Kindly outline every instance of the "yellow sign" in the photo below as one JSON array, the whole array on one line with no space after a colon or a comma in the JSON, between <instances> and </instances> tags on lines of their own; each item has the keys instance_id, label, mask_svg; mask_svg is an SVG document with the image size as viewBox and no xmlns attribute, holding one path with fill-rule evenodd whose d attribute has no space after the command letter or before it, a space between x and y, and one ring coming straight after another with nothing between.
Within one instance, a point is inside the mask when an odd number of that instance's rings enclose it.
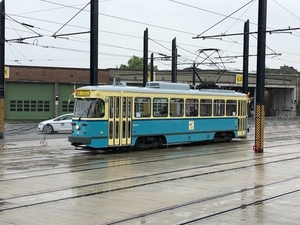
<instances>
[{"instance_id":1,"label":"yellow sign","mask_svg":"<svg viewBox=\"0 0 300 225\"><path fill-rule=\"evenodd\" d=\"M189 121L189 130L194 130L194 121Z\"/></svg>"},{"instance_id":2,"label":"yellow sign","mask_svg":"<svg viewBox=\"0 0 300 225\"><path fill-rule=\"evenodd\" d=\"M90 96L90 91L88 90L76 90L76 96L79 96L86 97Z\"/></svg>"},{"instance_id":3,"label":"yellow sign","mask_svg":"<svg viewBox=\"0 0 300 225\"><path fill-rule=\"evenodd\" d=\"M243 84L243 75L241 74L236 74L236 84Z\"/></svg>"},{"instance_id":4,"label":"yellow sign","mask_svg":"<svg viewBox=\"0 0 300 225\"><path fill-rule=\"evenodd\" d=\"M9 67L5 67L4 70L4 78L9 78Z\"/></svg>"}]
</instances>

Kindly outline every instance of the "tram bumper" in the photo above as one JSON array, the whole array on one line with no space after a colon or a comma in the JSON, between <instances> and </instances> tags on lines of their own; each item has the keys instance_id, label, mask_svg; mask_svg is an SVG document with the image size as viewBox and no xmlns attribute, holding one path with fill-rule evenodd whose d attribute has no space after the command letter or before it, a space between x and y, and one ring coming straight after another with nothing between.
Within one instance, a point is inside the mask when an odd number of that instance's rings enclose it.
<instances>
[{"instance_id":1,"label":"tram bumper","mask_svg":"<svg viewBox=\"0 0 300 225\"><path fill-rule=\"evenodd\" d=\"M68 139L69 142L71 142L71 145L76 145L74 146L78 145L76 146L81 145L87 145L91 143L92 142L92 138L90 137L77 137L69 136Z\"/></svg>"}]
</instances>

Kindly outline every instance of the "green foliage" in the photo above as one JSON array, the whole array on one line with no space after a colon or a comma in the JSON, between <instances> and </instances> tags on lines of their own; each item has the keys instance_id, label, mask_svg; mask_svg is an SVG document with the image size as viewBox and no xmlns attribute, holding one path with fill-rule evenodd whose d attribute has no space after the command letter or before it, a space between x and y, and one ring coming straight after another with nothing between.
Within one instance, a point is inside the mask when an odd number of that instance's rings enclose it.
<instances>
[{"instance_id":1,"label":"green foliage","mask_svg":"<svg viewBox=\"0 0 300 225\"><path fill-rule=\"evenodd\" d=\"M290 66L287 66L285 65L280 67L281 74L296 74L299 72L297 70Z\"/></svg>"},{"instance_id":2,"label":"green foliage","mask_svg":"<svg viewBox=\"0 0 300 225\"><path fill-rule=\"evenodd\" d=\"M285 66L281 66L280 69L274 69L266 68L265 71L266 74L299 74L299 72L294 68L293 67L284 65Z\"/></svg>"},{"instance_id":3,"label":"green foliage","mask_svg":"<svg viewBox=\"0 0 300 225\"><path fill-rule=\"evenodd\" d=\"M134 55L128 60L128 65L121 64L119 68L120 69L137 70L143 70L143 58L138 57ZM157 66L155 66L153 67L154 71L157 71L158 70ZM148 70L150 71L151 67L150 63L148 66Z\"/></svg>"},{"instance_id":4,"label":"green foliage","mask_svg":"<svg viewBox=\"0 0 300 225\"><path fill-rule=\"evenodd\" d=\"M271 74L272 73L271 69L267 68L265 70L266 75L267 74Z\"/></svg>"},{"instance_id":5,"label":"green foliage","mask_svg":"<svg viewBox=\"0 0 300 225\"><path fill-rule=\"evenodd\" d=\"M128 69L128 66L123 64L121 64L119 68L120 69Z\"/></svg>"},{"instance_id":6,"label":"green foliage","mask_svg":"<svg viewBox=\"0 0 300 225\"><path fill-rule=\"evenodd\" d=\"M134 70L143 70L143 58L140 58L136 56L131 56L133 57L129 59L128 62L128 68Z\"/></svg>"}]
</instances>

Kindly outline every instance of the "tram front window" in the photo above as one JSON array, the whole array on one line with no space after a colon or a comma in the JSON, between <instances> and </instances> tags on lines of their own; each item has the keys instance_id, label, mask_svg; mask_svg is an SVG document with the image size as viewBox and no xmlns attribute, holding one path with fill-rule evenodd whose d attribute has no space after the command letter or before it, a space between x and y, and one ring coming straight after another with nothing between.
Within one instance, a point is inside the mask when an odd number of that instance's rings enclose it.
<instances>
[{"instance_id":1,"label":"tram front window","mask_svg":"<svg viewBox=\"0 0 300 225\"><path fill-rule=\"evenodd\" d=\"M76 99L74 110L74 117L78 117L95 118L100 118L104 117L105 113L105 104L104 100L100 99L78 99L80 98Z\"/></svg>"}]
</instances>

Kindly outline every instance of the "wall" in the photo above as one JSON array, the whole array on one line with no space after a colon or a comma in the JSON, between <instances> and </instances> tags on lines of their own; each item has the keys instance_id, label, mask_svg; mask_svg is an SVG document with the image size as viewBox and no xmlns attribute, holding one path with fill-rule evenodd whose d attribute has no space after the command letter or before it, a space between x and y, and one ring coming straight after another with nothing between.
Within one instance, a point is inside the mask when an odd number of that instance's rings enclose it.
<instances>
[{"instance_id":1,"label":"wall","mask_svg":"<svg viewBox=\"0 0 300 225\"><path fill-rule=\"evenodd\" d=\"M90 79L89 69L42 67L13 66L9 66L9 78L5 78L5 120L42 120L55 117L62 114L73 112L74 103L74 99L72 96L74 85L77 88L84 85L89 85ZM109 80L109 70L98 70L98 80L99 84L108 84ZM58 95L58 100L56 103L56 95Z\"/></svg>"},{"instance_id":2,"label":"wall","mask_svg":"<svg viewBox=\"0 0 300 225\"><path fill-rule=\"evenodd\" d=\"M10 82L14 81L21 82L35 82L42 83L40 82L51 83L61 83L90 84L90 69L65 68L47 67L39 67L17 66L5 66L9 68L9 78L4 79L6 82ZM108 84L109 80L109 70L98 70L98 84Z\"/></svg>"}]
</instances>

